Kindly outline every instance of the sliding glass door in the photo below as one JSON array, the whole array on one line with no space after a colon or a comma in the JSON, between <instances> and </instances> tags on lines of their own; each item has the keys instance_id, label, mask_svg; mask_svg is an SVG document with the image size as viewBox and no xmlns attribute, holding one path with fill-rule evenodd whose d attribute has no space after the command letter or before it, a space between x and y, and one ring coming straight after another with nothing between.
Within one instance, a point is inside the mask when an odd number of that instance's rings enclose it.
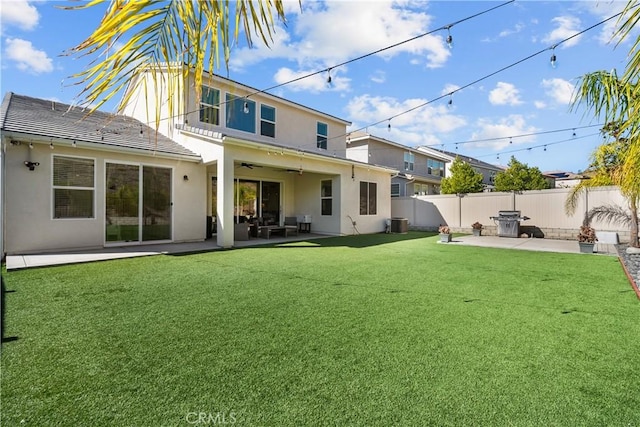
<instances>
[{"instance_id":1,"label":"sliding glass door","mask_svg":"<svg viewBox=\"0 0 640 427\"><path fill-rule=\"evenodd\" d=\"M172 191L172 170L168 168L111 163L106 163L105 224L105 239L106 243L170 240L172 236Z\"/></svg>"}]
</instances>

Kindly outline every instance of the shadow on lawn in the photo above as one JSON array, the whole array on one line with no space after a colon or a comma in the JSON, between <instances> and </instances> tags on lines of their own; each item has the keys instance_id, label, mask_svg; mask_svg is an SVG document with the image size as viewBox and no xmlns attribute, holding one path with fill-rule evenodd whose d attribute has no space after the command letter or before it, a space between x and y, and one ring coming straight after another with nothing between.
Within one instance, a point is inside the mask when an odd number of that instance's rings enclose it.
<instances>
[{"instance_id":1,"label":"shadow on lawn","mask_svg":"<svg viewBox=\"0 0 640 427\"><path fill-rule=\"evenodd\" d=\"M0 312L1 343L15 341L19 338L14 336L10 337L5 337L5 321L6 299L6 294L15 291L7 291L5 285L4 276L0 276L1 287L0 302Z\"/></svg>"},{"instance_id":2,"label":"shadow on lawn","mask_svg":"<svg viewBox=\"0 0 640 427\"><path fill-rule=\"evenodd\" d=\"M287 248L306 248L329 247L346 247L359 248L368 247L392 243L402 241L420 239L434 236L438 233L430 232L419 232L415 231L402 234L387 233L365 234L346 236L327 237L319 239L289 242L270 245L268 247Z\"/></svg>"}]
</instances>

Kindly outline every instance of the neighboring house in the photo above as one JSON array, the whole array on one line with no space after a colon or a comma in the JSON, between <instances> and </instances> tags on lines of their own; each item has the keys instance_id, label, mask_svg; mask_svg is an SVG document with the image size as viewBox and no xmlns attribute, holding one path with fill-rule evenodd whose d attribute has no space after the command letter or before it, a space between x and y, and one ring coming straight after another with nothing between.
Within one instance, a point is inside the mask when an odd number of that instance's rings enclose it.
<instances>
[{"instance_id":1,"label":"neighboring house","mask_svg":"<svg viewBox=\"0 0 640 427\"><path fill-rule=\"evenodd\" d=\"M431 155L413 148L362 132L357 132L349 135L347 139L347 158L375 165L382 165L398 170L397 174L391 178L391 197L401 197L418 195L439 194L440 190L440 181L445 175L445 164L448 160L440 155Z\"/></svg>"},{"instance_id":2,"label":"neighboring house","mask_svg":"<svg viewBox=\"0 0 640 427\"><path fill-rule=\"evenodd\" d=\"M475 171L481 173L483 177L483 181L482 181L485 191L492 191L494 187L494 180L497 173L504 171L503 167L484 162L480 160L461 154L437 149L425 146L417 147L418 150L431 155L438 155L449 161L446 164L446 176L450 176L450 172L449 169L454 159L458 157L465 162L471 165Z\"/></svg>"},{"instance_id":3,"label":"neighboring house","mask_svg":"<svg viewBox=\"0 0 640 427\"><path fill-rule=\"evenodd\" d=\"M549 188L567 188L574 187L581 183L583 180L590 179L590 175L563 171L548 171L543 173L544 177L548 177L553 179L553 185Z\"/></svg>"},{"instance_id":4,"label":"neighboring house","mask_svg":"<svg viewBox=\"0 0 640 427\"><path fill-rule=\"evenodd\" d=\"M147 101L146 93L155 93L157 82L165 82L157 69L150 69L130 84L125 95L130 100L122 112L145 122L152 122L157 112L161 118L159 132L201 156L206 176L206 189L200 196L201 201L206 202L205 214L216 218L217 244L225 247L233 245L235 223L256 218L282 225L287 217L309 216L312 220L311 231L331 235L350 234L354 232L369 233L385 231L385 219L390 218L390 180L398 172L390 168L371 165L346 158L345 140L350 122L219 76L204 74L199 97L196 93L193 72L186 90L177 92L174 99L159 106ZM172 72L183 73L182 67L172 67Z\"/></svg>"}]
</instances>

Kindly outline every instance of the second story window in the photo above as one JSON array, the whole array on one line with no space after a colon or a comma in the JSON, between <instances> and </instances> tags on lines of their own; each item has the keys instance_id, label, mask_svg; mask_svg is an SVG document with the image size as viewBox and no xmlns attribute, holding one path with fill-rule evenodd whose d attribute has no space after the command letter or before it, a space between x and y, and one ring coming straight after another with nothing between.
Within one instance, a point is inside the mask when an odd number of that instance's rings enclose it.
<instances>
[{"instance_id":1,"label":"second story window","mask_svg":"<svg viewBox=\"0 0 640 427\"><path fill-rule=\"evenodd\" d=\"M216 125L220 125L220 90L204 86L202 86L202 92L201 94L199 118L200 122Z\"/></svg>"},{"instance_id":2,"label":"second story window","mask_svg":"<svg viewBox=\"0 0 640 427\"><path fill-rule=\"evenodd\" d=\"M328 126L326 123L318 122L317 123L317 148L323 149L327 149L328 130Z\"/></svg>"},{"instance_id":3,"label":"second story window","mask_svg":"<svg viewBox=\"0 0 640 427\"><path fill-rule=\"evenodd\" d=\"M265 105L261 105L260 128L260 135L275 138L275 131L276 111L274 107L269 106Z\"/></svg>"},{"instance_id":4,"label":"second story window","mask_svg":"<svg viewBox=\"0 0 640 427\"><path fill-rule=\"evenodd\" d=\"M227 93L226 98L226 127L251 133L256 133L256 103L246 98L238 97Z\"/></svg>"},{"instance_id":5,"label":"second story window","mask_svg":"<svg viewBox=\"0 0 640 427\"><path fill-rule=\"evenodd\" d=\"M427 162L427 173L430 175L438 176L440 177L444 177L444 164L443 162L432 159L428 159Z\"/></svg>"},{"instance_id":6,"label":"second story window","mask_svg":"<svg viewBox=\"0 0 640 427\"><path fill-rule=\"evenodd\" d=\"M413 171L414 169L415 156L413 153L409 152L405 152L404 155L404 169L409 171Z\"/></svg>"}]
</instances>

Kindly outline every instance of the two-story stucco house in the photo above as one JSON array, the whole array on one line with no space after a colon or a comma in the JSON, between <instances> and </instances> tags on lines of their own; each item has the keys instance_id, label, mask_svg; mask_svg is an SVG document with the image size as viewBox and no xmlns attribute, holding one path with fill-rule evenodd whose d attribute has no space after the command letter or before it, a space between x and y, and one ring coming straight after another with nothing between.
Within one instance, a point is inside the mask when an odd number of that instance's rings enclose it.
<instances>
[{"instance_id":1,"label":"two-story stucco house","mask_svg":"<svg viewBox=\"0 0 640 427\"><path fill-rule=\"evenodd\" d=\"M482 183L485 191L492 191L494 187L494 180L497 173L502 172L504 168L465 155L443 150L439 150L432 147L422 146L416 149L429 155L438 155L447 160L446 167L446 172L447 176L450 174L449 169L454 159L458 157L465 162L472 166L475 171L481 173L483 177Z\"/></svg>"},{"instance_id":2,"label":"two-story stucco house","mask_svg":"<svg viewBox=\"0 0 640 427\"><path fill-rule=\"evenodd\" d=\"M361 132L354 132L347 138L347 158L376 165L382 165L395 169L399 172L391 178L391 197L405 197L417 195L439 194L441 180L445 175L445 165L448 160L441 155L431 154L382 138Z\"/></svg>"},{"instance_id":3,"label":"two-story stucco house","mask_svg":"<svg viewBox=\"0 0 640 427\"><path fill-rule=\"evenodd\" d=\"M142 74L138 82L131 83L125 96L130 100L120 114L95 113L87 117L82 108L11 94L5 96L0 117L2 156L0 164L4 222L4 252L10 254L143 243L198 241L215 234L218 246L231 247L238 237L236 224L251 221L283 225L287 217L304 217L311 232L332 235L353 234L356 221L358 233L384 232L386 219L390 217L390 182L395 170L347 159L345 145L348 121L214 75L206 76L199 98L192 83L177 94L175 100L155 105L151 81L164 81L159 70L155 69ZM154 130L156 113L161 117L159 133Z\"/></svg>"}]
</instances>

